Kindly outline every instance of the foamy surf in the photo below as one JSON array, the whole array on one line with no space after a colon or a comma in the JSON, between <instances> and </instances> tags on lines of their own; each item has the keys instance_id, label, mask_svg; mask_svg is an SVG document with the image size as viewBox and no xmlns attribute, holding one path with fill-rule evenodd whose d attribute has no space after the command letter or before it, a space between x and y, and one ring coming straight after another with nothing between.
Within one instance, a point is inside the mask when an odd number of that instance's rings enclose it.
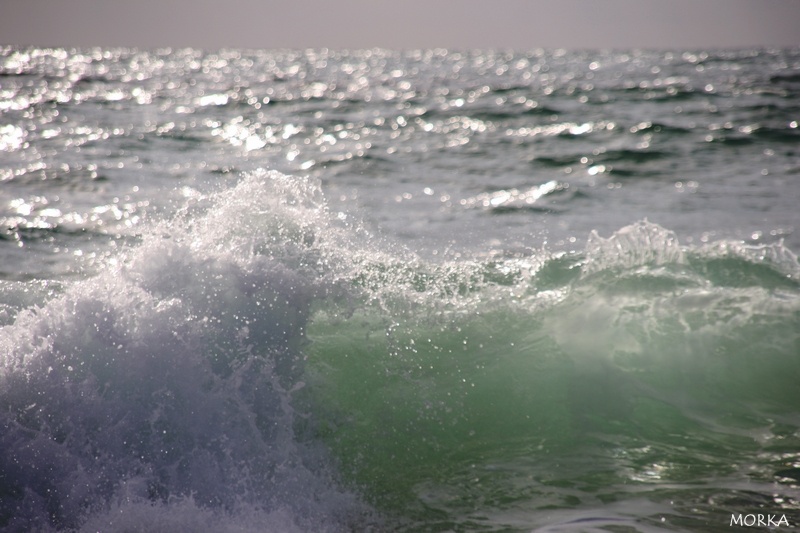
<instances>
[{"instance_id":1,"label":"foamy surf","mask_svg":"<svg viewBox=\"0 0 800 533\"><path fill-rule=\"evenodd\" d=\"M302 387L304 334L312 300L324 292L324 274L317 275L314 236L325 206L316 203L320 190L309 182L272 173L249 177L235 189L209 199L201 214L189 215L151 226L140 245L116 257L96 277L72 283L39 306L24 308L1 333L2 371L2 491L0 521L7 530L222 531L341 531L349 528L366 510L353 495L339 486L322 447L299 441L294 429L298 416L291 397Z\"/></svg>"},{"instance_id":2,"label":"foamy surf","mask_svg":"<svg viewBox=\"0 0 800 533\"><path fill-rule=\"evenodd\" d=\"M633 524L641 530L700 525L691 515L699 506L716 519L736 505L768 504L794 514L798 494L793 483L775 484L775 472L785 470L796 430L800 272L796 256L782 245L750 246L726 242L684 246L673 232L643 220L605 237L591 235L584 252L534 252L525 256L469 258L432 262L368 234L347 213L333 212L314 179L261 171L245 176L232 188L192 199L173 219L142 226L141 242L109 258L96 276L44 290L7 289L16 299L0 332L3 494L0 521L9 531L253 531L470 530L478 528L587 528ZM616 500L613 515L595 511Z\"/></svg>"}]
</instances>

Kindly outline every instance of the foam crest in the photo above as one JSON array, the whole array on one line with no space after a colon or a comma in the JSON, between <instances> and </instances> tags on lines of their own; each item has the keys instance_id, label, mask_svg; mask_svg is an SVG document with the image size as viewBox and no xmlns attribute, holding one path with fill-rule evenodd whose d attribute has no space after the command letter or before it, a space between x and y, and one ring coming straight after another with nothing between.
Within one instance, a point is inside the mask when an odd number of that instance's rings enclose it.
<instances>
[{"instance_id":1,"label":"foam crest","mask_svg":"<svg viewBox=\"0 0 800 533\"><path fill-rule=\"evenodd\" d=\"M3 496L0 500L0 524L15 529L113 528L117 530L151 530L148 524L187 530L340 530L361 505L332 481L323 452L297 440L292 395L302 387L304 331L313 297L326 291L313 273L320 267L314 245L324 207L316 187L307 181L263 173L245 178L238 187L205 200L194 213L154 228L128 256L92 279L77 282L42 306L21 311L14 322L0 330L0 387Z\"/></svg>"},{"instance_id":2,"label":"foam crest","mask_svg":"<svg viewBox=\"0 0 800 533\"><path fill-rule=\"evenodd\" d=\"M800 272L796 256L781 243L761 246L752 246L730 241L721 241L699 247L682 246L675 233L649 221L643 220L620 229L606 239L593 232L581 258L567 264L568 268L581 265L581 275L565 281L565 296L546 321L561 344L580 357L598 354L615 359L621 366L633 368L642 365L652 365L655 358L663 358L665 367L675 368L680 360L701 370L708 352L703 346L716 344L727 338L739 338L774 325L779 329L790 323L799 306L797 277ZM772 342L788 346L794 339L781 336ZM650 347L662 339L671 339L655 350ZM745 345L754 342L743 338Z\"/></svg>"},{"instance_id":3,"label":"foam crest","mask_svg":"<svg viewBox=\"0 0 800 533\"><path fill-rule=\"evenodd\" d=\"M610 268L619 269L629 269L641 266L680 263L684 260L683 251L674 232L667 230L656 224L644 220L622 228L606 239L599 236L596 231L592 231L586 246L586 261L583 268L586 273L592 273Z\"/></svg>"}]
</instances>

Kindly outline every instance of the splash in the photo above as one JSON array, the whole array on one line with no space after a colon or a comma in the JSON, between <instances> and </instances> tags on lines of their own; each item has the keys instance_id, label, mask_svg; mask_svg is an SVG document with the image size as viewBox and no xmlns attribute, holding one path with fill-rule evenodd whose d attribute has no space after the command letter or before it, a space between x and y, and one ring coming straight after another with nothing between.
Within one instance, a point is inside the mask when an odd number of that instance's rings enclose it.
<instances>
[{"instance_id":1,"label":"splash","mask_svg":"<svg viewBox=\"0 0 800 533\"><path fill-rule=\"evenodd\" d=\"M338 487L319 447L297 440L292 396L302 387L304 332L313 298L325 292L315 240L325 210L317 184L273 173L259 173L244 179L236 189L206 198L169 223L155 224L137 247L111 262L98 276L72 284L40 306L22 310L1 332L0 431L2 490L0 524L11 529L112 528L116 530L190 529L200 531L279 529L337 531L363 511L355 498Z\"/></svg>"}]
</instances>

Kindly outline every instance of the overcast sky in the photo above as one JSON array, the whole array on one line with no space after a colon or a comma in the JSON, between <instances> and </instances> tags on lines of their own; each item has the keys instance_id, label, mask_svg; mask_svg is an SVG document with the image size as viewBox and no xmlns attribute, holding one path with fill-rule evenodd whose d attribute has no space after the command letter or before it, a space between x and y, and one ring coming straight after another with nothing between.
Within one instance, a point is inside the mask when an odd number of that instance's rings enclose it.
<instances>
[{"instance_id":1,"label":"overcast sky","mask_svg":"<svg viewBox=\"0 0 800 533\"><path fill-rule=\"evenodd\" d=\"M246 48L365 48L378 47L398 49L442 47L459 49L472 48L696 48L761 46L800 46L800 0L372 0L0 0L0 45L73 46L195 47L213 49L225 47Z\"/></svg>"}]
</instances>

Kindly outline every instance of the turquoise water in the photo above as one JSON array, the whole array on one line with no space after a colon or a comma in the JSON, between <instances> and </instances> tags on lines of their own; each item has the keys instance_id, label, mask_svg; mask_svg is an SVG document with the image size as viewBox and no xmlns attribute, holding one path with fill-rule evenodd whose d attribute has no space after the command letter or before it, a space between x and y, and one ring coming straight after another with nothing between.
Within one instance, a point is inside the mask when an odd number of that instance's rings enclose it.
<instances>
[{"instance_id":1,"label":"turquoise water","mask_svg":"<svg viewBox=\"0 0 800 533\"><path fill-rule=\"evenodd\" d=\"M797 50L572 52L334 51L59 50L3 48L0 59L0 450L0 531L723 531L740 515L772 515L787 530L800 522L800 269L798 261Z\"/></svg>"},{"instance_id":2,"label":"turquoise water","mask_svg":"<svg viewBox=\"0 0 800 533\"><path fill-rule=\"evenodd\" d=\"M550 258L523 275L515 264L480 265L452 281L452 273L425 274L415 290L424 293L426 303L414 301L400 312L357 311L346 317L324 314L309 325L311 395L324 413L317 430L342 462L342 468L377 502L408 520L410 529L437 530L535 529L585 516L608 526L700 530L723 528L737 509L776 509L796 519L794 482L776 486L776 473L796 460L798 387L797 280L775 263L762 261L765 250L682 250L669 232L644 222L627 228L582 254ZM794 258L784 266L796 270Z\"/></svg>"}]
</instances>

